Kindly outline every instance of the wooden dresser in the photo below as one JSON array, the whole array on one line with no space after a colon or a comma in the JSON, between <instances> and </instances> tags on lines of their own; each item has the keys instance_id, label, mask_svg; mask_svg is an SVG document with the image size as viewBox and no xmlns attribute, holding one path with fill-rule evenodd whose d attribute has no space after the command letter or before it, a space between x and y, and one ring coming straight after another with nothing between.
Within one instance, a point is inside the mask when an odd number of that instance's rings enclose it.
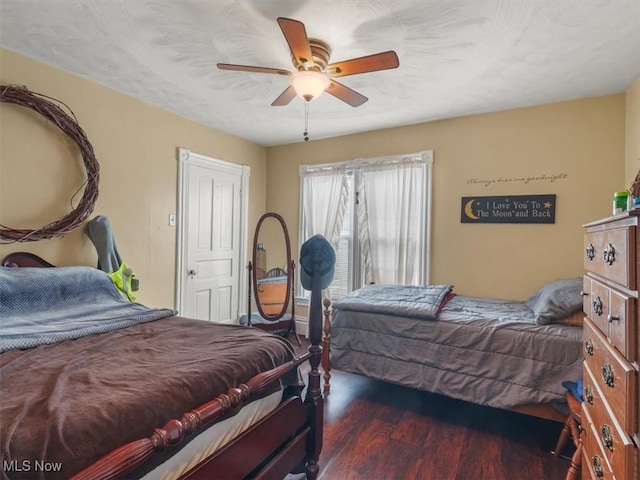
<instances>
[{"instance_id":1,"label":"wooden dresser","mask_svg":"<svg viewBox=\"0 0 640 480\"><path fill-rule=\"evenodd\" d=\"M639 436L640 385L639 376L640 354L640 304L638 294L640 287L640 208L587 224L584 239L584 266L587 273L584 277L583 300L584 311L587 316L584 323L583 350L584 355L582 420L583 438L582 479L640 480Z\"/></svg>"}]
</instances>

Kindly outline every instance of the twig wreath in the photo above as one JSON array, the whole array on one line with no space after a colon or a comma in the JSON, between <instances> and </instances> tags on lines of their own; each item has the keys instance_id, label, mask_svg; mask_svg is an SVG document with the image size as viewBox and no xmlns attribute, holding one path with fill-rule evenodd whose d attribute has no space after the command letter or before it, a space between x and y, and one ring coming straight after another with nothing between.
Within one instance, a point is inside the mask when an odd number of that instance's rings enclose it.
<instances>
[{"instance_id":1,"label":"twig wreath","mask_svg":"<svg viewBox=\"0 0 640 480\"><path fill-rule=\"evenodd\" d=\"M76 117L67 105L51 97L30 91L25 86L3 85L0 88L0 102L16 104L33 110L52 122L77 144L80 150L86 172L86 179L70 199L73 207L73 201L84 186L84 192L77 206L70 212L58 220L34 230L9 228L4 225L0 224L0 239L8 241L3 243L24 242L48 239L66 235L80 226L92 212L98 196L99 168L92 146L82 128L78 125ZM67 108L71 115L67 114L58 104L62 105Z\"/></svg>"}]
</instances>

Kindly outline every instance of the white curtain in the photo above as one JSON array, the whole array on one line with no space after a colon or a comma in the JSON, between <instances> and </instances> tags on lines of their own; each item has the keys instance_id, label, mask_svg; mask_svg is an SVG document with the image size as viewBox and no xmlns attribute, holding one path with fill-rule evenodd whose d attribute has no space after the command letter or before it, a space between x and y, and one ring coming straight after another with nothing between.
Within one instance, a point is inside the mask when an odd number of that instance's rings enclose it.
<instances>
[{"instance_id":1,"label":"white curtain","mask_svg":"<svg viewBox=\"0 0 640 480\"><path fill-rule=\"evenodd\" d=\"M304 193L303 208L305 219L305 229L303 241L316 234L322 234L334 248L337 252L340 233L342 226L348 198L348 188L346 171L343 167L338 169L325 169L318 171L310 171L303 174L302 187Z\"/></svg>"},{"instance_id":2,"label":"white curtain","mask_svg":"<svg viewBox=\"0 0 640 480\"><path fill-rule=\"evenodd\" d=\"M408 158L388 164L372 165L362 168L358 189L357 210L360 241L362 252L362 270L364 283L418 285L421 280L420 275L425 253L424 243L425 189L426 168L425 163Z\"/></svg>"}]
</instances>

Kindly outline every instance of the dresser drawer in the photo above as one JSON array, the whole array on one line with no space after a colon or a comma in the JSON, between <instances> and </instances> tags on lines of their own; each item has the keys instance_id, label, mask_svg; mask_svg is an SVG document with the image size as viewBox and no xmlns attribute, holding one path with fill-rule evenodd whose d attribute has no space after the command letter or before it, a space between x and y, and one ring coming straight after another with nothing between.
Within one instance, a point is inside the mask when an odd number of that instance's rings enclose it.
<instances>
[{"instance_id":1,"label":"dresser drawer","mask_svg":"<svg viewBox=\"0 0 640 480\"><path fill-rule=\"evenodd\" d=\"M609 288L600 282L590 277L586 276L583 281L583 308L584 312L593 323L608 337L608 332L609 324L607 320L607 316L609 308Z\"/></svg>"},{"instance_id":2,"label":"dresser drawer","mask_svg":"<svg viewBox=\"0 0 640 480\"><path fill-rule=\"evenodd\" d=\"M594 273L626 287L632 290L636 289L635 270L635 227L621 227L605 230L586 232L584 239L584 268Z\"/></svg>"},{"instance_id":3,"label":"dresser drawer","mask_svg":"<svg viewBox=\"0 0 640 480\"><path fill-rule=\"evenodd\" d=\"M600 390L601 394L606 397L611 412L627 432L633 432L637 421L637 400L636 396L637 386L636 372L628 361L616 350L609 345L605 337L589 319L585 319L583 335L583 352L586 366L592 374L596 385Z\"/></svg>"},{"instance_id":4,"label":"dresser drawer","mask_svg":"<svg viewBox=\"0 0 640 480\"><path fill-rule=\"evenodd\" d=\"M585 362L583 370L583 395L584 401L582 405L584 409L587 405L593 407L589 410L596 408L604 408L603 403L606 401L597 385L595 377Z\"/></svg>"},{"instance_id":5,"label":"dresser drawer","mask_svg":"<svg viewBox=\"0 0 640 480\"><path fill-rule=\"evenodd\" d=\"M629 435L624 432L616 420L612 416L606 401L596 401L592 404L583 404L583 412L587 411L592 423L592 433L597 436L601 450L616 478L634 478L631 476L634 466L634 446Z\"/></svg>"},{"instance_id":6,"label":"dresser drawer","mask_svg":"<svg viewBox=\"0 0 640 480\"><path fill-rule=\"evenodd\" d=\"M583 282L583 311L607 337L610 343L618 349L625 357L630 359L635 358L637 346L636 333L638 323L635 313L636 299L607 286L595 279L585 275Z\"/></svg>"},{"instance_id":7,"label":"dresser drawer","mask_svg":"<svg viewBox=\"0 0 640 480\"><path fill-rule=\"evenodd\" d=\"M582 438L583 445L582 476L583 479L604 480L615 480L612 470L608 463L607 459L602 450L602 448L588 411L583 406L582 419L582 425L583 429Z\"/></svg>"},{"instance_id":8,"label":"dresser drawer","mask_svg":"<svg viewBox=\"0 0 640 480\"><path fill-rule=\"evenodd\" d=\"M615 346L627 359L634 359L638 348L635 333L638 327L638 320L635 314L636 304L636 299L610 288L609 307L609 311L607 317L609 324L609 333L608 337L611 344Z\"/></svg>"}]
</instances>

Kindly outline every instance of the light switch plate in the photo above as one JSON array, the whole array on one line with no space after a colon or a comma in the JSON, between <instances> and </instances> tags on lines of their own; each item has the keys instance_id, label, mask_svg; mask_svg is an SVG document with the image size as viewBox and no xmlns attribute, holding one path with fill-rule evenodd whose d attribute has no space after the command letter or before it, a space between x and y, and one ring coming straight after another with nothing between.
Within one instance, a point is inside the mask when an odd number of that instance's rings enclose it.
<instances>
[{"instance_id":1,"label":"light switch plate","mask_svg":"<svg viewBox=\"0 0 640 480\"><path fill-rule=\"evenodd\" d=\"M176 224L176 215L174 214L169 214L169 217L168 222L169 226L175 226Z\"/></svg>"}]
</instances>

